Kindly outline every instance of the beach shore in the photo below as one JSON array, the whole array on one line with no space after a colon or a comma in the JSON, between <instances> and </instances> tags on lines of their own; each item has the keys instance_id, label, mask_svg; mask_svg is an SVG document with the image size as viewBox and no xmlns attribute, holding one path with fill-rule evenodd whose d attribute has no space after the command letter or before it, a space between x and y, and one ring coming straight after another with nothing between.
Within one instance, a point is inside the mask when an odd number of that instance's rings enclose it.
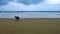
<instances>
[{"instance_id":1,"label":"beach shore","mask_svg":"<svg viewBox=\"0 0 60 34\"><path fill-rule=\"evenodd\" d=\"M20 18L22 19L18 22L16 22L14 18L0 18L0 34L60 34L60 18Z\"/></svg>"}]
</instances>

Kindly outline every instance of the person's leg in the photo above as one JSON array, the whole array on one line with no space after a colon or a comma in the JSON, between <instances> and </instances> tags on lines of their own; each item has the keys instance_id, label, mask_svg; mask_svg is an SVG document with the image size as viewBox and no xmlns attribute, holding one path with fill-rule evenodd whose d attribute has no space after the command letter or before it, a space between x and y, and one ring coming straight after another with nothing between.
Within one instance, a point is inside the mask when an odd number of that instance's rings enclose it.
<instances>
[{"instance_id":1,"label":"person's leg","mask_svg":"<svg viewBox=\"0 0 60 34\"><path fill-rule=\"evenodd\" d=\"M15 20L18 22L18 19Z\"/></svg>"}]
</instances>

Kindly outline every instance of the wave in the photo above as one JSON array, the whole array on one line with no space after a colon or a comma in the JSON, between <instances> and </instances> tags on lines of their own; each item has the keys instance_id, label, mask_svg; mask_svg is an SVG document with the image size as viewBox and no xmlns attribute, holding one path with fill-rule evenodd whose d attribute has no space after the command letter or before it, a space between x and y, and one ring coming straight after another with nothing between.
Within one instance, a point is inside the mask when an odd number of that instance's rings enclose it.
<instances>
[{"instance_id":1,"label":"wave","mask_svg":"<svg viewBox=\"0 0 60 34\"><path fill-rule=\"evenodd\" d=\"M18 16L22 18L60 18L60 11L0 11L0 18L14 18L14 16Z\"/></svg>"},{"instance_id":2,"label":"wave","mask_svg":"<svg viewBox=\"0 0 60 34\"><path fill-rule=\"evenodd\" d=\"M39 12L50 13L60 13L60 11L0 11L0 13L25 13L29 12L34 13L38 12L41 13Z\"/></svg>"}]
</instances>

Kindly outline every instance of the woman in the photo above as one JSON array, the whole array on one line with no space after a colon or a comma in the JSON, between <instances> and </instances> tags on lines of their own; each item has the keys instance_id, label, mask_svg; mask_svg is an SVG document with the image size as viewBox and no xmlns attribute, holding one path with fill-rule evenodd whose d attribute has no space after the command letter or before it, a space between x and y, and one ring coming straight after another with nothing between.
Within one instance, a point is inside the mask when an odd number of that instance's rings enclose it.
<instances>
[{"instance_id":1,"label":"woman","mask_svg":"<svg viewBox=\"0 0 60 34\"><path fill-rule=\"evenodd\" d=\"M19 22L19 17L17 16L15 16L17 22Z\"/></svg>"}]
</instances>

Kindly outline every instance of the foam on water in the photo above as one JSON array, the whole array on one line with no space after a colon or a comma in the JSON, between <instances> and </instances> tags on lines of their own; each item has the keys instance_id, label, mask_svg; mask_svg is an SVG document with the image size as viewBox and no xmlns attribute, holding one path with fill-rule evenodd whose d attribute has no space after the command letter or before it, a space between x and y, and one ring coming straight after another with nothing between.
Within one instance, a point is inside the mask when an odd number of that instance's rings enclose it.
<instances>
[{"instance_id":1,"label":"foam on water","mask_svg":"<svg viewBox=\"0 0 60 34\"><path fill-rule=\"evenodd\" d=\"M22 18L60 18L60 12L0 12L0 18L14 18L14 16L18 16Z\"/></svg>"}]
</instances>

